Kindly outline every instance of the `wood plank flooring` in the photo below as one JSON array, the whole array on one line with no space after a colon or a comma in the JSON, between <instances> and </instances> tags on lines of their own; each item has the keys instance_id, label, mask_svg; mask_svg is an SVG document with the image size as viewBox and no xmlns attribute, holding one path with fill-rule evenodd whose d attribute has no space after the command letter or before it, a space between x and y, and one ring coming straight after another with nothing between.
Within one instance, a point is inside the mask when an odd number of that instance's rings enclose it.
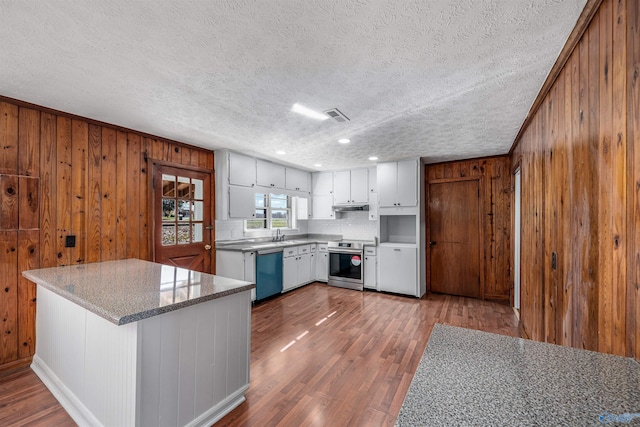
<instances>
[{"instance_id":1,"label":"wood plank flooring","mask_svg":"<svg viewBox=\"0 0 640 427\"><path fill-rule=\"evenodd\" d=\"M336 288L316 283L255 305L252 312L251 379L246 401L215 425L224 426L393 426L434 324L441 323L514 336L518 336L517 318L510 307L497 303L460 297L432 294L419 299L367 291L361 292ZM0 379L0 426L69 426L74 424L31 370L23 369Z\"/></svg>"}]
</instances>

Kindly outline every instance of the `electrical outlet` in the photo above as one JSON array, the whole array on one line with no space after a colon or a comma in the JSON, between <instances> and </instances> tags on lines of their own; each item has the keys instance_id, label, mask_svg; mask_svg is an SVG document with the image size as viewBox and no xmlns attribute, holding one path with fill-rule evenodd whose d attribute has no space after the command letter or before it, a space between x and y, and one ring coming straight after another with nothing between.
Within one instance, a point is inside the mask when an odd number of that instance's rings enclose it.
<instances>
[{"instance_id":1,"label":"electrical outlet","mask_svg":"<svg viewBox=\"0 0 640 427\"><path fill-rule=\"evenodd\" d=\"M74 235L67 235L65 241L65 247L70 248L72 248L76 246L76 236Z\"/></svg>"}]
</instances>

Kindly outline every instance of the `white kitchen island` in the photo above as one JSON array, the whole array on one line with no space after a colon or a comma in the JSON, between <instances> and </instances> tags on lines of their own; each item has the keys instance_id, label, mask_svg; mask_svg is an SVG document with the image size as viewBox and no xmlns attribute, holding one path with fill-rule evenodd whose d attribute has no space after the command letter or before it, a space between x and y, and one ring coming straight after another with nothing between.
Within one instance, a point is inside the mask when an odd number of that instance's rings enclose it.
<instances>
[{"instance_id":1,"label":"white kitchen island","mask_svg":"<svg viewBox=\"0 0 640 427\"><path fill-rule=\"evenodd\" d=\"M76 422L82 426L206 426L211 425L242 402L249 383L251 289L255 287L253 283L241 281L135 259L24 271L23 275L37 284L36 350L31 367Z\"/></svg>"}]
</instances>

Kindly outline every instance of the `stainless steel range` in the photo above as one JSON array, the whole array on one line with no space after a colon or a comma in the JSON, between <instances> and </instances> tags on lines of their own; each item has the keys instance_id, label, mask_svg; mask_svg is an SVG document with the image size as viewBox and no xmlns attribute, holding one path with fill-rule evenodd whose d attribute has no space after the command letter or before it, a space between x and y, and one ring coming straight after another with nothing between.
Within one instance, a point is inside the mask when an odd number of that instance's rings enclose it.
<instances>
[{"instance_id":1,"label":"stainless steel range","mask_svg":"<svg viewBox=\"0 0 640 427\"><path fill-rule=\"evenodd\" d=\"M339 241L332 242L328 242L329 264L328 285L363 291L364 289L363 258L364 243L352 241Z\"/></svg>"}]
</instances>

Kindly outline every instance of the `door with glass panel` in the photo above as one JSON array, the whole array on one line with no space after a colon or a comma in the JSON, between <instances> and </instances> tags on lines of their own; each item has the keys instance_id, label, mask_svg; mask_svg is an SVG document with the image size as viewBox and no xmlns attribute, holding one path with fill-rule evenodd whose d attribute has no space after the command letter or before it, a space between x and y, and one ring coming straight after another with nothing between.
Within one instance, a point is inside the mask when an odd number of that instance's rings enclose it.
<instances>
[{"instance_id":1,"label":"door with glass panel","mask_svg":"<svg viewBox=\"0 0 640 427\"><path fill-rule=\"evenodd\" d=\"M211 215L211 175L205 172L160 165L155 165L153 182L154 192L153 202L154 208L154 261L164 264L171 265L204 272L211 272L211 232L212 228Z\"/></svg>"}]
</instances>

